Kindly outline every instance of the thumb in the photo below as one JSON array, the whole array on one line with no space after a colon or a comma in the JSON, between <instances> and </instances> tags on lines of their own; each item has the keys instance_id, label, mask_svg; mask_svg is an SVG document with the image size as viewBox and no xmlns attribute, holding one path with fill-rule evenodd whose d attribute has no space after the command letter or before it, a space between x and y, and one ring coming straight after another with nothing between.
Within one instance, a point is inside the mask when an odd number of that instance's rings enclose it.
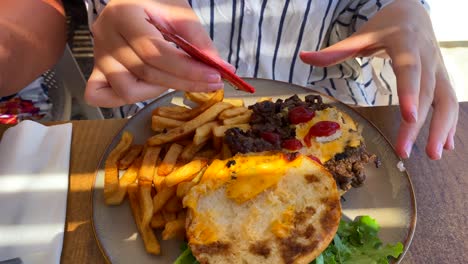
<instances>
[{"instance_id":1,"label":"thumb","mask_svg":"<svg viewBox=\"0 0 468 264\"><path fill-rule=\"evenodd\" d=\"M333 45L319 51L301 51L300 56L301 60L306 63L312 65L321 67L325 67L337 64L342 62L348 59L364 55L376 50L373 46L374 41L370 34L362 33L355 33L355 34Z\"/></svg>"}]
</instances>

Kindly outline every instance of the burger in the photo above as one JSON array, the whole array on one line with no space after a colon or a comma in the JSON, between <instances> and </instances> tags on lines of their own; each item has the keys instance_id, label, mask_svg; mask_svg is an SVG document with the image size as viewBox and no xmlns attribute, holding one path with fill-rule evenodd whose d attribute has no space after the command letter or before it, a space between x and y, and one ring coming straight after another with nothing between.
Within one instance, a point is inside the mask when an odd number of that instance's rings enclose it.
<instances>
[{"instance_id":1,"label":"burger","mask_svg":"<svg viewBox=\"0 0 468 264\"><path fill-rule=\"evenodd\" d=\"M249 130L231 128L225 132L224 142L235 156L224 160L214 159L204 173L199 183L190 190L183 200L184 205L187 209L186 235L191 252L199 263L309 263L318 257L328 246L337 232L341 217L340 195L352 188L361 186L365 179L364 168L366 164L373 162L377 167L379 162L376 156L367 152L359 127L347 114L328 104L323 103L322 98L316 95L310 95L301 100L297 95L284 100L258 102L248 108L252 111Z\"/></svg>"}]
</instances>

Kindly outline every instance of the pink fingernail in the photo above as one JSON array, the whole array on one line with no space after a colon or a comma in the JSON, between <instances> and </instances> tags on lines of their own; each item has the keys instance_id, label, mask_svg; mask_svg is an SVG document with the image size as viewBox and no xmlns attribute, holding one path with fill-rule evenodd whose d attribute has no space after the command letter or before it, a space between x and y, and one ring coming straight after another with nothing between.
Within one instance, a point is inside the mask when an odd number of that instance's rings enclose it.
<instances>
[{"instance_id":1,"label":"pink fingernail","mask_svg":"<svg viewBox=\"0 0 468 264\"><path fill-rule=\"evenodd\" d=\"M412 122L417 122L417 118L418 118L416 109L414 107L412 111L411 112L412 121L411 119Z\"/></svg>"},{"instance_id":2,"label":"pink fingernail","mask_svg":"<svg viewBox=\"0 0 468 264\"><path fill-rule=\"evenodd\" d=\"M223 88L224 87L224 83L223 82L220 82L216 83L212 83L208 84L208 89L213 90L218 90Z\"/></svg>"},{"instance_id":3,"label":"pink fingernail","mask_svg":"<svg viewBox=\"0 0 468 264\"><path fill-rule=\"evenodd\" d=\"M221 76L219 74L215 73L216 74L208 74L206 77L206 81L210 83L219 83L221 80Z\"/></svg>"},{"instance_id":4,"label":"pink fingernail","mask_svg":"<svg viewBox=\"0 0 468 264\"><path fill-rule=\"evenodd\" d=\"M413 146L412 142L408 142L405 147L405 151L406 157L403 158L409 158L412 150L412 146Z\"/></svg>"},{"instance_id":5,"label":"pink fingernail","mask_svg":"<svg viewBox=\"0 0 468 264\"><path fill-rule=\"evenodd\" d=\"M439 143L437 146L436 153L437 157L436 155L436 159L440 159L442 155L443 145Z\"/></svg>"}]
</instances>

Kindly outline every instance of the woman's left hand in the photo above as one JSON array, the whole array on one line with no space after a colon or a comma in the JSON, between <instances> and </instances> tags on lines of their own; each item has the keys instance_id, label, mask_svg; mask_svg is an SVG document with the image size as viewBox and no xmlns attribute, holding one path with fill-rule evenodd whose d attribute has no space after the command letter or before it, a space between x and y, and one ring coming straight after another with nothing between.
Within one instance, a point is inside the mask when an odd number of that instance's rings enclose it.
<instances>
[{"instance_id":1,"label":"woman's left hand","mask_svg":"<svg viewBox=\"0 0 468 264\"><path fill-rule=\"evenodd\" d=\"M458 117L458 104L455 92L451 85L435 35L433 31L430 18L423 6L417 0L396 0L378 12L356 32L348 38L318 52L309 51L300 53L301 60L309 64L324 67L336 64L353 57L363 57L383 54L390 57L397 80L397 88L401 113L403 119L399 131L396 147L398 154L403 158L408 158L416 138L428 115L431 105L433 108L429 136L426 148L426 152L431 159L440 159L443 149L454 150L454 136L456 129Z\"/></svg>"}]
</instances>

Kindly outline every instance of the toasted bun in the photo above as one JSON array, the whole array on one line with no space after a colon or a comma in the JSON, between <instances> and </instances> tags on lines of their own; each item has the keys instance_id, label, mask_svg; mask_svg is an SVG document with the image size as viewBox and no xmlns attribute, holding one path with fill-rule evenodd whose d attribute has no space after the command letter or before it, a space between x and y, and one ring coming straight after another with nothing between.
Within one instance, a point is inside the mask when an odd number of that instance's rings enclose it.
<instances>
[{"instance_id":1,"label":"toasted bun","mask_svg":"<svg viewBox=\"0 0 468 264\"><path fill-rule=\"evenodd\" d=\"M221 183L213 184L214 179L203 181L193 188L185 198L183 203L189 208L187 220L187 235L192 252L200 263L308 263L313 260L328 246L337 230L341 216L340 198L334 178L325 168L309 158L301 155L291 161L285 161L285 169L281 171L277 161L286 155L282 154L270 159L255 159L255 167L248 163L245 156L235 156L232 160L239 166L229 167L228 161L224 161L227 166L216 169ZM252 177L254 181L247 185L262 189L260 193L253 195L246 190L232 190L237 181L248 181L248 177ZM282 174L278 175L256 174L255 168L262 168L263 172L271 169ZM264 183L276 177L277 181L266 189ZM248 176L242 176L246 169Z\"/></svg>"}]
</instances>

